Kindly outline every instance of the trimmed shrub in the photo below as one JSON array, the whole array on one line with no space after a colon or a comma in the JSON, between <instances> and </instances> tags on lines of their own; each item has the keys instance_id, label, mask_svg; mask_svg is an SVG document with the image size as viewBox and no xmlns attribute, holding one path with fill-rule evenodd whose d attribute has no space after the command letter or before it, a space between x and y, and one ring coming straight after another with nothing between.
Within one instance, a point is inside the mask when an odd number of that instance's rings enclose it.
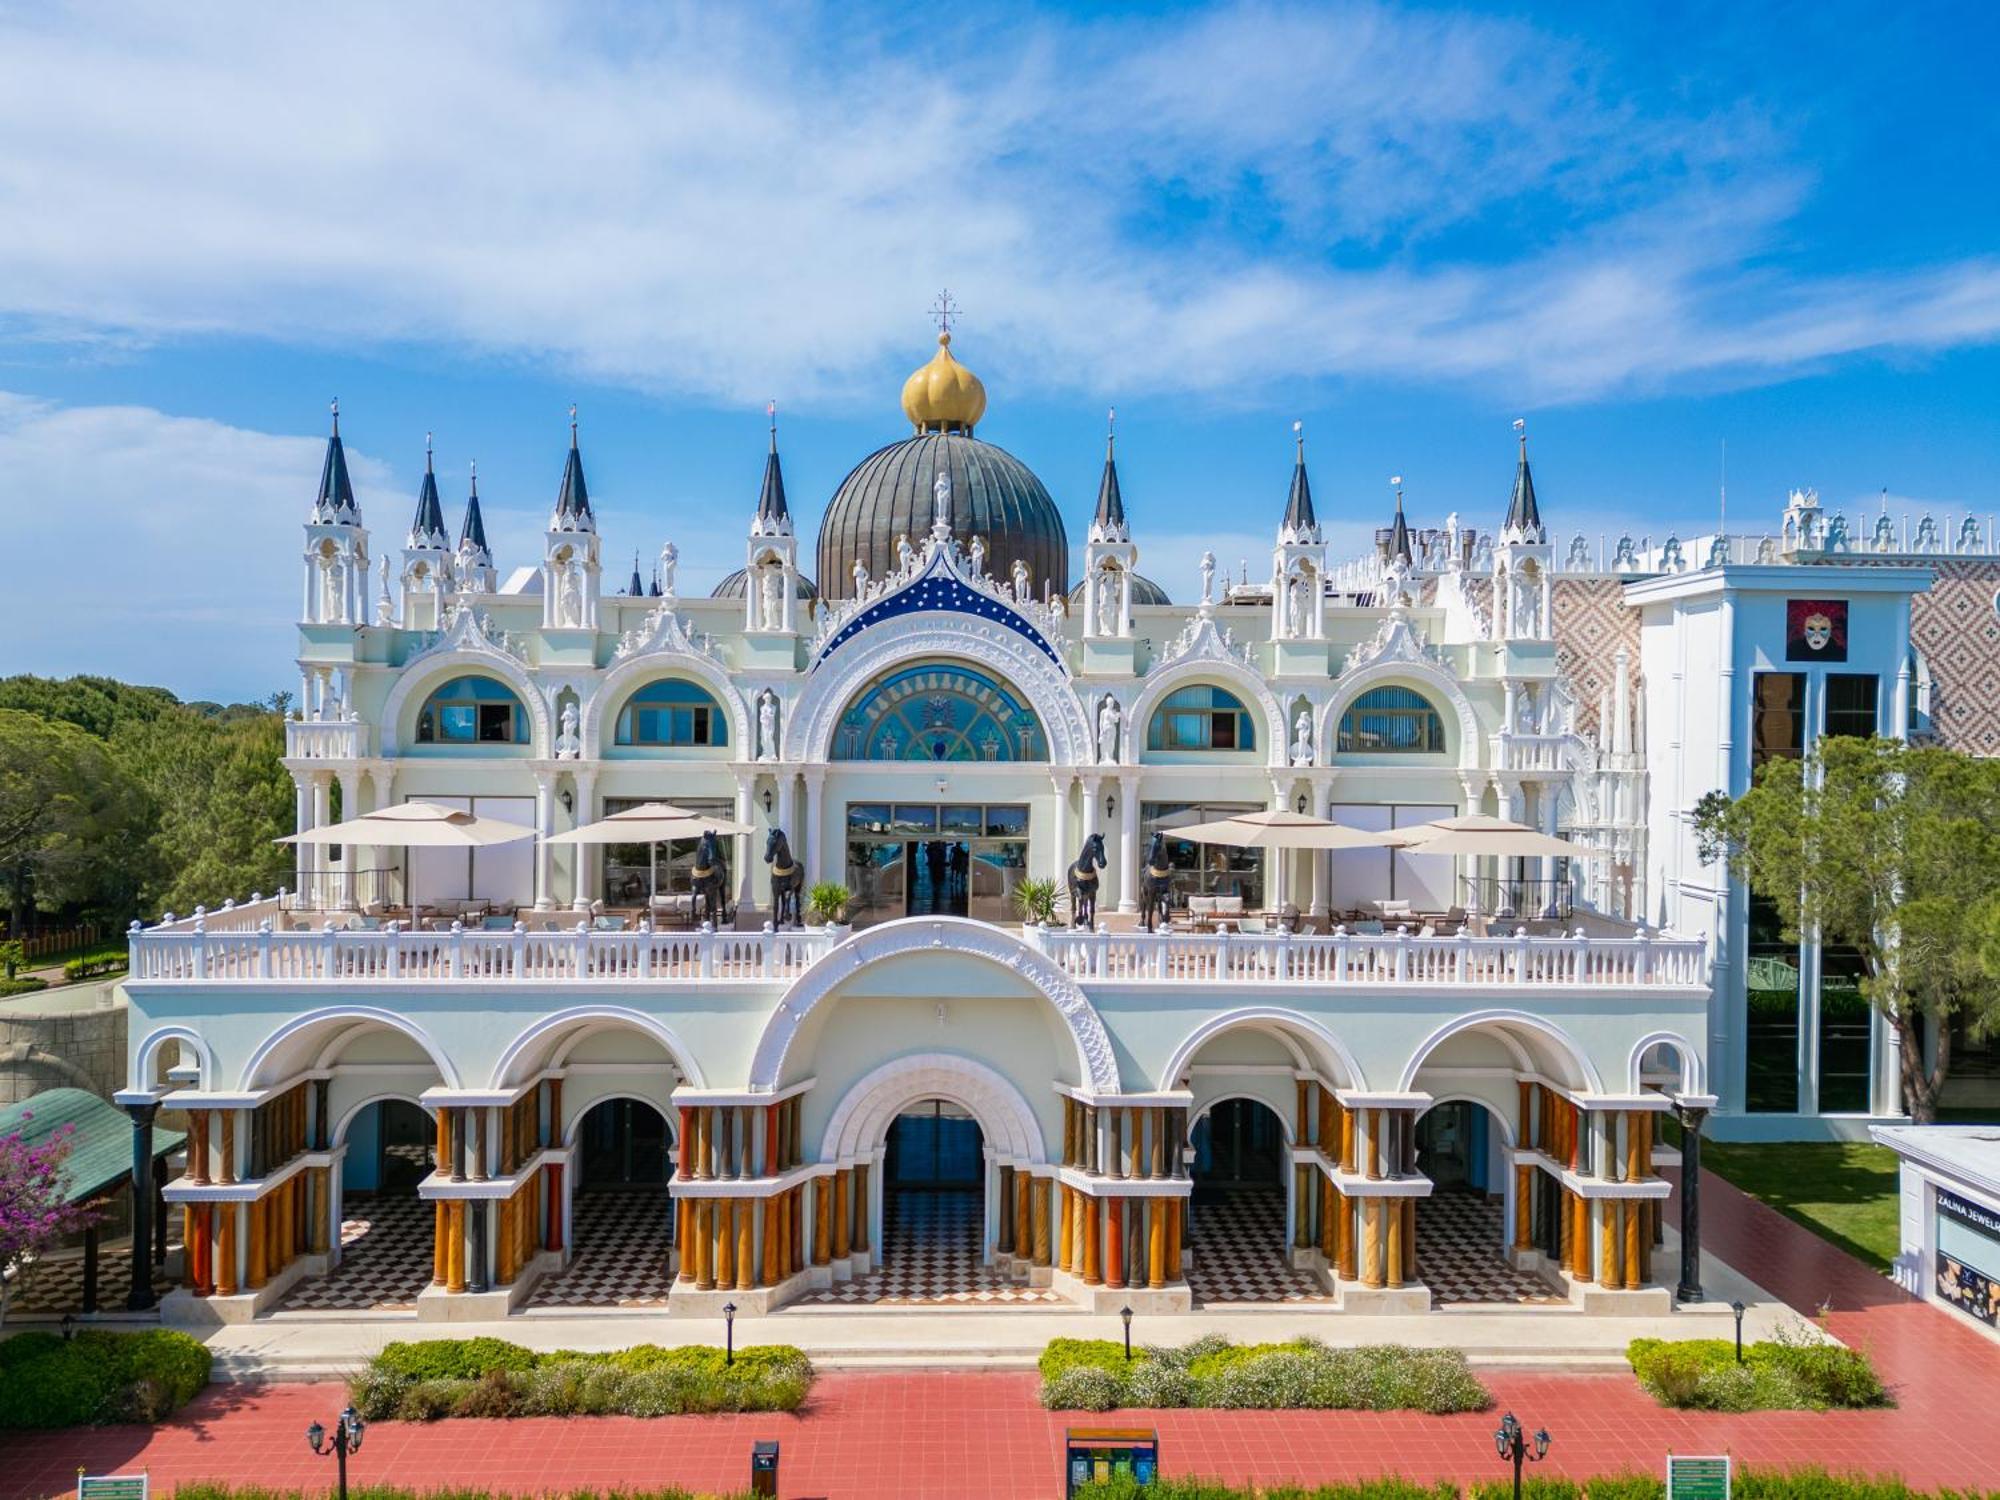
<instances>
[{"instance_id":1,"label":"trimmed shrub","mask_svg":"<svg viewBox=\"0 0 2000 1500\"><path fill-rule=\"evenodd\" d=\"M207 1383L213 1358L204 1346L187 1334L159 1328L133 1334L86 1328L67 1341L50 1332L29 1332L0 1342L0 1429L64 1427L89 1423L159 1421L191 1399Z\"/></svg>"},{"instance_id":2,"label":"trimmed shrub","mask_svg":"<svg viewBox=\"0 0 2000 1500\"><path fill-rule=\"evenodd\" d=\"M68 983L125 971L128 965L128 952L124 948L87 954L70 959L63 965L63 976Z\"/></svg>"},{"instance_id":3,"label":"trimmed shrub","mask_svg":"<svg viewBox=\"0 0 2000 1500\"><path fill-rule=\"evenodd\" d=\"M47 980L38 976L22 976L10 979L0 979L0 999L22 994L36 992L47 988Z\"/></svg>"},{"instance_id":4,"label":"trimmed shrub","mask_svg":"<svg viewBox=\"0 0 2000 1500\"><path fill-rule=\"evenodd\" d=\"M1800 1324L1783 1326L1773 1339L1745 1345L1743 1364L1737 1364L1733 1340L1713 1339L1676 1340L1636 1339L1627 1348L1628 1361L1643 1386L1663 1405L1684 1409L1736 1412L1764 1409L1849 1409L1894 1405L1864 1352L1818 1339Z\"/></svg>"},{"instance_id":5,"label":"trimmed shrub","mask_svg":"<svg viewBox=\"0 0 2000 1500\"><path fill-rule=\"evenodd\" d=\"M430 1421L450 1417L568 1416L621 1414L651 1417L691 1413L794 1410L804 1402L815 1372L803 1352L791 1346L751 1346L737 1351L732 1366L722 1350L707 1346L664 1347L648 1344L608 1353L563 1350L543 1355L497 1338L389 1344L350 1384L350 1398L364 1419Z\"/></svg>"},{"instance_id":6,"label":"trimmed shrub","mask_svg":"<svg viewBox=\"0 0 2000 1500\"><path fill-rule=\"evenodd\" d=\"M1203 1407L1233 1409L1297 1409L1414 1410L1441 1413L1486 1409L1492 1400L1458 1351L1381 1346L1335 1349L1310 1336L1279 1343L1238 1346L1213 1334L1176 1349L1143 1347L1128 1365L1120 1344L1105 1340L1054 1340L1041 1355L1042 1403L1047 1409L1109 1410L1118 1407Z\"/></svg>"}]
</instances>

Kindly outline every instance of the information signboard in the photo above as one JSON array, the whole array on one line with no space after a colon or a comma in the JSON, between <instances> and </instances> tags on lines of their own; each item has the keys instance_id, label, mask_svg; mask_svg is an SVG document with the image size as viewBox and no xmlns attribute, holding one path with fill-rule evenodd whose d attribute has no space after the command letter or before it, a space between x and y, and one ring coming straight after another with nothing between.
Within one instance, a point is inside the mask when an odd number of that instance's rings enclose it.
<instances>
[{"instance_id":1,"label":"information signboard","mask_svg":"<svg viewBox=\"0 0 2000 1500\"><path fill-rule=\"evenodd\" d=\"M1687 1456L1670 1454L1667 1459L1666 1480L1666 1500L1729 1500L1731 1485L1731 1459L1727 1456Z\"/></svg>"},{"instance_id":2,"label":"information signboard","mask_svg":"<svg viewBox=\"0 0 2000 1500\"><path fill-rule=\"evenodd\" d=\"M89 1475L79 1470L77 1482L77 1500L149 1500L149 1479L145 1471L135 1475Z\"/></svg>"}]
</instances>

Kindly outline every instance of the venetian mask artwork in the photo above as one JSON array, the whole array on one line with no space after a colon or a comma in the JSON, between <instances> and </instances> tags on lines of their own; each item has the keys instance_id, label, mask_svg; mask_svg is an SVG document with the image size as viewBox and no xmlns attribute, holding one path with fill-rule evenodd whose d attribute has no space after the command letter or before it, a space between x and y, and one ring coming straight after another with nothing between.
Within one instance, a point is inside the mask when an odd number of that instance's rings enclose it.
<instances>
[{"instance_id":1,"label":"venetian mask artwork","mask_svg":"<svg viewBox=\"0 0 2000 1500\"><path fill-rule=\"evenodd\" d=\"M1842 662L1847 661L1848 641L1848 604L1844 601L1808 600L1788 600L1787 605L1787 637L1786 658L1791 661L1812 660Z\"/></svg>"}]
</instances>

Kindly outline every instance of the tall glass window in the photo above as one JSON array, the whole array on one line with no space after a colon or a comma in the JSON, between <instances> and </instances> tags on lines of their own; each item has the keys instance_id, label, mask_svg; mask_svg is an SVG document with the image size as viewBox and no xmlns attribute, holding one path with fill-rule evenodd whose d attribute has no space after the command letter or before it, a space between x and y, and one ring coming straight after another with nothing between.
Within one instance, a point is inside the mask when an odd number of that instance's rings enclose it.
<instances>
[{"instance_id":1,"label":"tall glass window","mask_svg":"<svg viewBox=\"0 0 2000 1500\"><path fill-rule=\"evenodd\" d=\"M1805 675L1800 673L1757 673L1754 679L1754 699L1752 707L1752 769L1775 757L1797 758L1803 754L1805 727Z\"/></svg>"},{"instance_id":2,"label":"tall glass window","mask_svg":"<svg viewBox=\"0 0 2000 1500\"><path fill-rule=\"evenodd\" d=\"M602 894L607 906L631 907L648 905L649 896L692 892L692 871L700 840L696 838L647 843L607 845L603 853ZM674 804L696 814L723 820L734 819L734 802L730 799L676 797ZM626 811L654 798L605 798L602 806L605 816ZM725 840L726 857L733 863L736 857L735 840Z\"/></svg>"},{"instance_id":3,"label":"tall glass window","mask_svg":"<svg viewBox=\"0 0 2000 1500\"><path fill-rule=\"evenodd\" d=\"M1144 802L1141 808L1141 854L1150 851L1152 836L1156 831L1165 833L1164 852L1167 866L1173 873L1173 901L1176 908L1185 908L1188 896L1242 896L1245 911L1262 911L1265 891L1263 850L1194 843L1174 837L1175 829L1265 809L1258 803L1184 803Z\"/></svg>"},{"instance_id":4,"label":"tall glass window","mask_svg":"<svg viewBox=\"0 0 2000 1500\"><path fill-rule=\"evenodd\" d=\"M1827 674L1826 686L1825 735L1866 738L1875 735L1877 723L1878 677L1874 674Z\"/></svg>"},{"instance_id":5,"label":"tall glass window","mask_svg":"<svg viewBox=\"0 0 2000 1500\"><path fill-rule=\"evenodd\" d=\"M1799 1108L1798 1067L1800 977L1798 944L1783 940L1778 909L1770 899L1752 894L1749 905L1748 928L1746 1055L1746 1108L1753 1112L1793 1113Z\"/></svg>"},{"instance_id":6,"label":"tall glass window","mask_svg":"<svg viewBox=\"0 0 2000 1500\"><path fill-rule=\"evenodd\" d=\"M415 737L419 744L526 744L529 739L529 715L510 689L490 678L470 676L453 679L430 694L419 711Z\"/></svg>"},{"instance_id":7,"label":"tall glass window","mask_svg":"<svg viewBox=\"0 0 2000 1500\"><path fill-rule=\"evenodd\" d=\"M1871 1008L1860 987L1865 968L1859 950L1826 945L1820 954L1818 1108L1823 1113L1864 1113L1869 1108L1871 1052Z\"/></svg>"},{"instance_id":8,"label":"tall glass window","mask_svg":"<svg viewBox=\"0 0 2000 1500\"><path fill-rule=\"evenodd\" d=\"M1337 750L1343 753L1442 753L1446 750L1444 724L1439 712L1419 693L1407 687L1387 686L1364 692L1344 711L1338 725Z\"/></svg>"},{"instance_id":9,"label":"tall glass window","mask_svg":"<svg viewBox=\"0 0 2000 1500\"><path fill-rule=\"evenodd\" d=\"M1147 749L1156 751L1255 750L1255 736L1253 718L1235 696L1220 688L1200 684L1171 692L1155 712L1148 728Z\"/></svg>"}]
</instances>

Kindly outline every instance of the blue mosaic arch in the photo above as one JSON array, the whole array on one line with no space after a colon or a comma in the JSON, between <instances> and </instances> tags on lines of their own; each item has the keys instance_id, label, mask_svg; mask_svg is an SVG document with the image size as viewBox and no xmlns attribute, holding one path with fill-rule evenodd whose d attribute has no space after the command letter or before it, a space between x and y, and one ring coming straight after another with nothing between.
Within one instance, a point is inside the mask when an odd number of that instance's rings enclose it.
<instances>
[{"instance_id":1,"label":"blue mosaic arch","mask_svg":"<svg viewBox=\"0 0 2000 1500\"><path fill-rule=\"evenodd\" d=\"M842 714L833 738L831 757L835 761L1004 762L1045 762L1049 758L1046 734L1027 700L1009 684L968 665L952 662L931 662L898 669L877 678L860 691Z\"/></svg>"},{"instance_id":2,"label":"blue mosaic arch","mask_svg":"<svg viewBox=\"0 0 2000 1500\"><path fill-rule=\"evenodd\" d=\"M952 572L941 550L913 581L859 612L825 643L815 660L815 666L825 662L831 653L869 628L897 618L922 612L956 612L994 621L1026 639L1060 669L1067 670L1064 658L1035 627L1007 602L968 586Z\"/></svg>"}]
</instances>

